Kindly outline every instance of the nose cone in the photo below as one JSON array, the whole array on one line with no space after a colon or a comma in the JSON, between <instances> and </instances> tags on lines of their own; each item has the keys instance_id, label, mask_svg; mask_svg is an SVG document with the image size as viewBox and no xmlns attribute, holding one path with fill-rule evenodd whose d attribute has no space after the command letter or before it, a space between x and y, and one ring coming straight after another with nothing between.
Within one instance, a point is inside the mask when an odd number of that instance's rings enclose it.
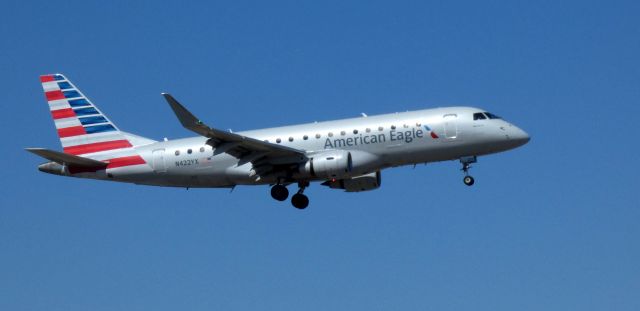
<instances>
[{"instance_id":1,"label":"nose cone","mask_svg":"<svg viewBox=\"0 0 640 311\"><path fill-rule=\"evenodd\" d=\"M513 148L521 146L529 142L530 138L530 136L523 130L515 126L512 126L510 130L508 135L509 139L513 144L514 146Z\"/></svg>"}]
</instances>

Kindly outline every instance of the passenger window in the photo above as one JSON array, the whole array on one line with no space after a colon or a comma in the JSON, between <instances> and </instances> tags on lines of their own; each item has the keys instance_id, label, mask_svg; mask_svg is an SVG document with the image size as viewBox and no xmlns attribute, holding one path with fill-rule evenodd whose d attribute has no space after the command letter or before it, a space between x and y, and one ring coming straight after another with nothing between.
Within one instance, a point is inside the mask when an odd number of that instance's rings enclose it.
<instances>
[{"instance_id":1,"label":"passenger window","mask_svg":"<svg viewBox=\"0 0 640 311\"><path fill-rule=\"evenodd\" d=\"M345 131L341 131L340 135L341 133L341 137L342 136L346 135L346 132Z\"/></svg>"},{"instance_id":2,"label":"passenger window","mask_svg":"<svg viewBox=\"0 0 640 311\"><path fill-rule=\"evenodd\" d=\"M383 131L383 127L381 125L379 128L378 126L378 131Z\"/></svg>"},{"instance_id":3,"label":"passenger window","mask_svg":"<svg viewBox=\"0 0 640 311\"><path fill-rule=\"evenodd\" d=\"M358 130L356 129L354 129L353 132L353 134L358 134Z\"/></svg>"},{"instance_id":4,"label":"passenger window","mask_svg":"<svg viewBox=\"0 0 640 311\"><path fill-rule=\"evenodd\" d=\"M482 120L486 119L485 115L482 113L474 113L473 116L473 120Z\"/></svg>"},{"instance_id":5,"label":"passenger window","mask_svg":"<svg viewBox=\"0 0 640 311\"><path fill-rule=\"evenodd\" d=\"M279 138L277 138L276 141L279 145L281 143L281 139Z\"/></svg>"},{"instance_id":6,"label":"passenger window","mask_svg":"<svg viewBox=\"0 0 640 311\"><path fill-rule=\"evenodd\" d=\"M370 133L371 131L371 129L370 128L366 128L365 132L366 130L366 133Z\"/></svg>"},{"instance_id":7,"label":"passenger window","mask_svg":"<svg viewBox=\"0 0 640 311\"><path fill-rule=\"evenodd\" d=\"M304 135L303 138L304 140L308 140L308 135Z\"/></svg>"},{"instance_id":8,"label":"passenger window","mask_svg":"<svg viewBox=\"0 0 640 311\"><path fill-rule=\"evenodd\" d=\"M192 152L192 149L188 149L187 152L189 154L193 153Z\"/></svg>"},{"instance_id":9,"label":"passenger window","mask_svg":"<svg viewBox=\"0 0 640 311\"><path fill-rule=\"evenodd\" d=\"M175 153L176 156L179 156L180 152L179 150L176 150Z\"/></svg>"},{"instance_id":10,"label":"passenger window","mask_svg":"<svg viewBox=\"0 0 640 311\"><path fill-rule=\"evenodd\" d=\"M333 133L331 132L329 132L328 135L329 137L333 137Z\"/></svg>"},{"instance_id":11,"label":"passenger window","mask_svg":"<svg viewBox=\"0 0 640 311\"><path fill-rule=\"evenodd\" d=\"M204 152L205 151L205 147L201 147L200 150L200 152Z\"/></svg>"},{"instance_id":12,"label":"passenger window","mask_svg":"<svg viewBox=\"0 0 640 311\"><path fill-rule=\"evenodd\" d=\"M317 133L319 134L317 134L314 136L318 139L321 138L321 134Z\"/></svg>"},{"instance_id":13,"label":"passenger window","mask_svg":"<svg viewBox=\"0 0 640 311\"><path fill-rule=\"evenodd\" d=\"M293 137L289 137L288 141L289 140L291 142L293 142L294 138Z\"/></svg>"},{"instance_id":14,"label":"passenger window","mask_svg":"<svg viewBox=\"0 0 640 311\"><path fill-rule=\"evenodd\" d=\"M395 130L396 128L395 124L394 126L393 124L391 127L392 130Z\"/></svg>"}]
</instances>

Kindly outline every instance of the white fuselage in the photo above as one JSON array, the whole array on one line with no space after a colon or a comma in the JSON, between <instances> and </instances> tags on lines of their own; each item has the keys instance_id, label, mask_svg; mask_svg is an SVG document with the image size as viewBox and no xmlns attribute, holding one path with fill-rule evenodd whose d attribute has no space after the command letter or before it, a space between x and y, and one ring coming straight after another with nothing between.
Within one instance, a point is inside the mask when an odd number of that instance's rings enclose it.
<instances>
[{"instance_id":1,"label":"white fuselage","mask_svg":"<svg viewBox=\"0 0 640 311\"><path fill-rule=\"evenodd\" d=\"M474 115L484 110L468 107L449 107L313 123L239 132L237 134L305 151L310 156L328 150L350 150L354 157L354 176L365 174L396 166L458 159L467 156L477 156L509 150L525 144L530 138L524 131L502 119L486 119L474 120ZM273 184L289 178L293 180L320 181L328 178L306 176L302 174L285 176L274 175L256 179L250 162L243 161L209 145L207 137L192 137L134 146L137 153L146 161L147 165L117 168L96 172L78 173L73 176L160 186L191 187L231 187L238 185ZM364 165L357 166L360 160Z\"/></svg>"}]
</instances>

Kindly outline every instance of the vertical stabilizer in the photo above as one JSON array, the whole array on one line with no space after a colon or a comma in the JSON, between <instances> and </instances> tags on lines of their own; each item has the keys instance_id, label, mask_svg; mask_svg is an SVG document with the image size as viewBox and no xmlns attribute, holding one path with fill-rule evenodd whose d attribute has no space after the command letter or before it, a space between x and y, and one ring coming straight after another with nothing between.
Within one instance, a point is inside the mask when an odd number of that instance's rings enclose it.
<instances>
[{"instance_id":1,"label":"vertical stabilizer","mask_svg":"<svg viewBox=\"0 0 640 311\"><path fill-rule=\"evenodd\" d=\"M122 165L130 165L145 164L144 160L136 153L130 140L118 129L116 125L112 122L74 85L62 74L41 75L40 79L64 153L79 156L101 160L107 160L114 163L120 161Z\"/></svg>"}]
</instances>

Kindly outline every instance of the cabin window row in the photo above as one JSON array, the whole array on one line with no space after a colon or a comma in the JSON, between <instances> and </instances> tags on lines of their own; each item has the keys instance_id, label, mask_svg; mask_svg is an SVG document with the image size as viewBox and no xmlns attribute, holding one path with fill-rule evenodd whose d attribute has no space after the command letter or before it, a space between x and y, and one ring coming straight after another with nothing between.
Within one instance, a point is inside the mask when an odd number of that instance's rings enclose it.
<instances>
[{"instance_id":1,"label":"cabin window row","mask_svg":"<svg viewBox=\"0 0 640 311\"><path fill-rule=\"evenodd\" d=\"M203 153L205 151L205 147L200 147L199 152ZM175 156L179 156L180 154L180 150L175 150ZM192 154L193 152L193 150L191 149L187 149L187 154Z\"/></svg>"},{"instance_id":2,"label":"cabin window row","mask_svg":"<svg viewBox=\"0 0 640 311\"><path fill-rule=\"evenodd\" d=\"M319 139L323 136L319 133L315 134L315 139ZM327 137L334 137L334 132L328 132ZM309 135L303 135L302 140L309 140ZM279 144L283 142L281 138L278 138L274 141ZM384 126L380 126L376 129L380 132L384 130ZM179 150L175 150L175 156L179 156L181 152ZM369 133L373 130L370 128L366 128L364 132ZM192 154L194 150L190 149L187 149L187 154ZM358 134L360 130L354 129L352 134ZM347 132L343 130L340 133L341 136L345 136ZM288 139L289 143L294 141L294 137L289 137ZM392 125L389 127L393 130L396 130L396 125ZM202 147L199 150L200 152L204 152L206 148ZM421 127L421 123L416 123L416 127ZM409 128L409 125L405 124L402 126L405 128ZM263 140L266 142L271 142L268 140Z\"/></svg>"},{"instance_id":3,"label":"cabin window row","mask_svg":"<svg viewBox=\"0 0 640 311\"><path fill-rule=\"evenodd\" d=\"M318 133L314 135L316 139L319 139L323 136L319 133ZM338 133L342 136L346 136L346 131L343 130ZM328 132L326 136L331 137L335 136L333 132ZM376 129L380 132L384 130L384 126L380 126ZM372 128L366 128L364 132L368 133L372 132ZM307 140L309 139L309 135L303 135L302 138L303 140ZM278 138L274 141L279 144L283 141L281 138ZM288 139L289 143L294 141L294 137L290 136ZM359 133L359 129L354 129L352 132L357 135ZM394 130L396 129L396 125L391 125L389 129ZM416 127L421 127L421 123L416 123ZM405 128L409 128L409 125L405 124L402 126ZM270 142L267 138L264 142Z\"/></svg>"}]
</instances>

